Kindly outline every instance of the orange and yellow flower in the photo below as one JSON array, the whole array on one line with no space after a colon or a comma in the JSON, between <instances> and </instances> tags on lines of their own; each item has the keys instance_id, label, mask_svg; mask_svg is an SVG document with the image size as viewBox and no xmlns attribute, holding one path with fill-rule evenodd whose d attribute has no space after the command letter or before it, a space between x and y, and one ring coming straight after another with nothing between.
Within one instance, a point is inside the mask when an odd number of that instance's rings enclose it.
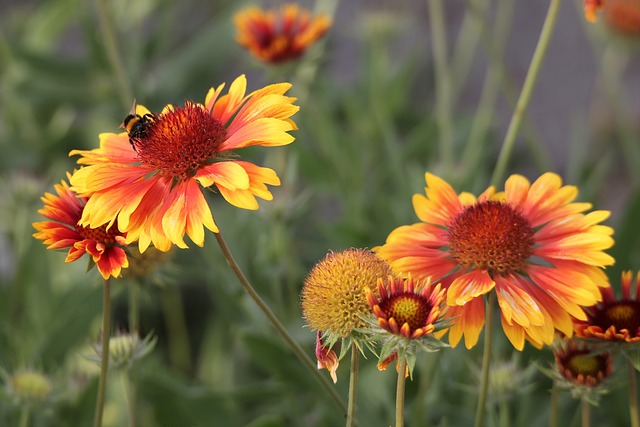
<instances>
[{"instance_id":1,"label":"orange and yellow flower","mask_svg":"<svg viewBox=\"0 0 640 427\"><path fill-rule=\"evenodd\" d=\"M71 262L76 260L86 253L91 256L100 273L105 280L111 276L115 277L119 276L122 268L127 268L129 264L127 256L124 250L121 246L125 246L125 236L114 228L109 228L105 225L95 228L91 228L78 224L86 205L87 199L77 196L69 187L65 180L54 186L57 195L46 192L42 198L45 207L37 212L52 221L46 221L33 223L34 228L39 231L32 235L47 245L47 249L69 249L65 262Z\"/></svg>"},{"instance_id":2,"label":"orange and yellow flower","mask_svg":"<svg viewBox=\"0 0 640 427\"><path fill-rule=\"evenodd\" d=\"M640 0L608 0L604 12L604 17L607 24L610 27L621 33L631 36L636 36L640 35Z\"/></svg>"},{"instance_id":3,"label":"orange and yellow flower","mask_svg":"<svg viewBox=\"0 0 640 427\"><path fill-rule=\"evenodd\" d=\"M585 17L589 22L597 22L597 12L603 8L605 3L605 0L584 0L583 5Z\"/></svg>"},{"instance_id":4,"label":"orange and yellow flower","mask_svg":"<svg viewBox=\"0 0 640 427\"><path fill-rule=\"evenodd\" d=\"M411 339L418 339L434 332L436 323L440 316L440 307L444 301L445 290L438 284L434 286L427 280L420 281L416 284L410 275L407 279L390 276L387 281L379 279L377 285L377 289L380 296L379 299L371 289L365 288L368 304L376 317L379 326L390 333Z\"/></svg>"},{"instance_id":5,"label":"orange and yellow flower","mask_svg":"<svg viewBox=\"0 0 640 427\"><path fill-rule=\"evenodd\" d=\"M466 348L471 348L477 343L485 318L483 295L495 290L500 308L503 329L514 347L522 350L525 339L538 347L553 342L555 328L570 336L573 332L571 316L582 319L587 318L581 306L591 306L601 299L599 286L609 286L601 267L614 264L613 258L603 252L613 245L612 228L598 224L610 215L605 211L584 212L592 207L587 203L573 203L579 191L574 186L563 186L559 175L546 173L532 184L521 175L513 175L506 182L504 193L495 193L491 186L477 198L469 193L457 194L449 184L434 175L426 173L426 195L414 194L413 206L421 223L400 227L391 232L384 245L374 250L389 262L396 272L411 275L419 279L429 277L447 288L447 315L453 320L448 332L450 344L456 346L464 334Z\"/></svg>"},{"instance_id":6,"label":"orange and yellow flower","mask_svg":"<svg viewBox=\"0 0 640 427\"><path fill-rule=\"evenodd\" d=\"M273 63L279 63L298 58L305 52L307 48L323 36L331 26L331 21L327 16L321 15L312 18L311 12L301 8L296 4L285 4L278 10L265 10L255 7L248 8L236 14L234 20L237 30L237 42L257 58L262 61Z\"/></svg>"},{"instance_id":7,"label":"orange and yellow flower","mask_svg":"<svg viewBox=\"0 0 640 427\"><path fill-rule=\"evenodd\" d=\"M622 297L617 299L612 288L605 288L601 289L603 300L595 305L584 309L588 318L582 320L574 319L574 329L577 337L631 343L640 342L640 273L636 276L634 289L632 291L633 276L631 270L622 273Z\"/></svg>"},{"instance_id":8,"label":"orange and yellow flower","mask_svg":"<svg viewBox=\"0 0 640 427\"><path fill-rule=\"evenodd\" d=\"M187 101L183 106L168 105L156 116L139 104L134 113L146 118L144 132L126 133L104 133L100 135L100 148L89 151L73 150L70 155L80 155L79 164L86 165L72 175L71 186L80 196L89 197L79 224L89 227L117 224L117 228L126 235L127 244L138 240L141 253L151 244L163 251L169 250L173 244L185 249L184 233L198 246L204 245L204 228L219 232L202 190L215 185L223 198L236 207L254 210L259 208L256 197L271 201L273 196L266 185L279 185L280 181L274 170L236 159L235 150L256 145L271 147L289 144L295 139L287 132L297 129L290 117L298 111L298 106L293 105L295 98L284 96L291 86L287 83L274 84L245 95L247 82L245 76L240 76L231 84L228 94L221 95L225 84L210 89L203 105Z\"/></svg>"},{"instance_id":9,"label":"orange and yellow flower","mask_svg":"<svg viewBox=\"0 0 640 427\"><path fill-rule=\"evenodd\" d=\"M590 388L597 387L606 379L611 376L613 369L613 360L609 352L603 352L592 348L586 343L573 340L566 340L554 350L555 363L557 371L568 385Z\"/></svg>"}]
</instances>

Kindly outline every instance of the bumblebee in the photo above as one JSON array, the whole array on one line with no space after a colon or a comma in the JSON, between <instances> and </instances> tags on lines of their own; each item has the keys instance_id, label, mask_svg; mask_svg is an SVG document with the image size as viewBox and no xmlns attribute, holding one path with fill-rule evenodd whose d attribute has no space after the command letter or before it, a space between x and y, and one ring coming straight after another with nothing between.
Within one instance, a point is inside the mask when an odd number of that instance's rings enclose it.
<instances>
[{"instance_id":1,"label":"bumblebee","mask_svg":"<svg viewBox=\"0 0 640 427\"><path fill-rule=\"evenodd\" d=\"M148 113L142 115L136 114L136 104L134 99L134 102L131 112L125 117L120 127L125 129L129 136L129 140L134 150L137 151L135 144L135 142L147 136L149 127L150 127L155 119L155 115Z\"/></svg>"}]
</instances>

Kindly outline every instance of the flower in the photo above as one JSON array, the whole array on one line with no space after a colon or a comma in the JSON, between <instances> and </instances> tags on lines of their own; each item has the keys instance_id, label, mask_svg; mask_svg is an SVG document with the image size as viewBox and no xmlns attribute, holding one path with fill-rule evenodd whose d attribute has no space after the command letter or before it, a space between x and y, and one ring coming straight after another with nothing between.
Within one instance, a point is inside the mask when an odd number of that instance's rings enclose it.
<instances>
[{"instance_id":1,"label":"flower","mask_svg":"<svg viewBox=\"0 0 640 427\"><path fill-rule=\"evenodd\" d=\"M12 376L8 378L7 386L9 396L13 397L18 404L24 404L31 405L41 403L45 401L52 395L53 389L52 383L48 377L41 373L35 370L28 369L16 372Z\"/></svg>"},{"instance_id":2,"label":"flower","mask_svg":"<svg viewBox=\"0 0 640 427\"><path fill-rule=\"evenodd\" d=\"M339 360L335 352L327 347L324 343L322 339L322 335L321 331L317 331L316 340L316 348L315 352L317 360L317 369L327 369L330 373L330 375L334 383L337 383L337 369L339 365Z\"/></svg>"},{"instance_id":3,"label":"flower","mask_svg":"<svg viewBox=\"0 0 640 427\"><path fill-rule=\"evenodd\" d=\"M100 134L100 148L89 151L73 150L70 155L82 155L78 162L86 166L74 173L71 179L72 188L82 196L90 197L79 223L84 226L97 227L117 223L117 228L126 235L127 244L139 239L140 252L144 252L151 243L160 250L168 251L173 243L182 249L187 247L184 238L185 232L198 247L204 244L204 227L214 232L218 230L201 188L215 185L223 198L236 207L253 210L258 209L257 197L270 201L273 197L266 185L279 185L280 181L274 170L236 159L232 150L256 145L279 146L291 143L294 139L288 132L297 128L290 118L299 108L292 104L296 99L284 96L291 85L287 83L270 85L246 95L246 77L240 76L231 85L228 94L220 96L225 84L209 90L204 105L186 101L183 107L168 105L157 115L150 113L145 107L138 105L134 112L144 119L144 132L137 131L134 135L107 133Z\"/></svg>"},{"instance_id":4,"label":"flower","mask_svg":"<svg viewBox=\"0 0 640 427\"><path fill-rule=\"evenodd\" d=\"M603 8L605 4L605 0L584 0L583 3L585 18L590 22L596 22L597 18L596 12Z\"/></svg>"},{"instance_id":5,"label":"flower","mask_svg":"<svg viewBox=\"0 0 640 427\"><path fill-rule=\"evenodd\" d=\"M57 196L46 192L42 198L45 207L37 212L51 220L33 223L34 228L39 232L32 234L35 238L41 240L47 245L47 249L57 249L70 248L65 262L71 262L80 258L83 254L87 253L91 256L101 275L106 281L110 276L119 277L122 268L127 268L129 264L127 256L123 248L125 244L125 235L114 228L103 224L94 229L78 223L87 205L87 199L76 195L70 188L66 181L62 180L60 184L54 186Z\"/></svg>"},{"instance_id":6,"label":"flower","mask_svg":"<svg viewBox=\"0 0 640 427\"><path fill-rule=\"evenodd\" d=\"M384 245L373 250L389 262L395 271L421 278L429 277L447 288L448 317L453 320L448 334L451 345L455 347L464 334L466 348L472 348L477 342L485 320L483 295L495 289L501 312L503 330L516 349L523 349L525 339L538 347L553 342L554 327L571 337L572 331L571 315L577 318L586 318L581 306L589 306L600 300L599 286L609 286L601 267L614 264L613 258L602 251L613 246L612 229L598 224L610 215L605 211L583 212L592 206L587 203L572 203L578 192L574 186L563 186L559 175L546 173L532 184L521 175L513 175L506 181L504 193L495 193L492 186L477 198L469 193L457 194L449 184L434 175L426 173L426 195L413 195L413 206L421 223L399 227L391 232Z\"/></svg>"},{"instance_id":7,"label":"flower","mask_svg":"<svg viewBox=\"0 0 640 427\"><path fill-rule=\"evenodd\" d=\"M331 26L331 21L327 16L321 15L312 18L310 11L301 8L296 4L287 4L282 6L279 11L271 10L263 10L256 7L251 7L243 10L235 15L234 20L238 32L236 39L238 43L249 51L259 60L272 63L280 63L300 57L308 47L322 37Z\"/></svg>"},{"instance_id":8,"label":"flower","mask_svg":"<svg viewBox=\"0 0 640 427\"><path fill-rule=\"evenodd\" d=\"M631 343L640 342L640 273L636 276L634 293L632 290L633 275L631 271L622 272L622 296L619 300L615 297L612 287L600 289L604 300L583 310L586 312L586 320L574 319L574 329L577 337Z\"/></svg>"},{"instance_id":9,"label":"flower","mask_svg":"<svg viewBox=\"0 0 640 427\"><path fill-rule=\"evenodd\" d=\"M580 342L574 339L563 339L554 349L555 369L551 371L543 369L556 383L560 389L569 390L574 398L584 398L592 404L597 404L600 396L607 393L609 389L605 383L612 379L613 365L614 361L609 352L603 352L591 346L584 342Z\"/></svg>"},{"instance_id":10,"label":"flower","mask_svg":"<svg viewBox=\"0 0 640 427\"><path fill-rule=\"evenodd\" d=\"M116 335L109 338L109 366L116 369L129 369L151 352L154 348L158 338L150 332L142 341L137 332L129 333L119 331ZM98 343L93 346L96 355L87 356L88 359L100 364L102 360L102 336L100 336Z\"/></svg>"},{"instance_id":11,"label":"flower","mask_svg":"<svg viewBox=\"0 0 640 427\"><path fill-rule=\"evenodd\" d=\"M360 330L368 325L364 319L370 312L365 289L374 288L379 278L388 277L392 272L391 267L369 250L354 248L337 252L330 252L312 268L304 283L301 296L303 315L308 325L319 333L316 342L316 351L319 369L326 366L334 376L338 361L333 362L326 357L335 357L330 350L337 341L342 341L342 349L338 360L342 358L352 341L362 350L362 344L369 345Z\"/></svg>"},{"instance_id":12,"label":"flower","mask_svg":"<svg viewBox=\"0 0 640 427\"><path fill-rule=\"evenodd\" d=\"M410 275L408 279L396 278L390 276L386 285L383 279L378 280L377 288L380 298L378 298L370 288L365 289L369 306L377 318L378 325L390 333L411 339L417 339L434 332L436 322L440 315L440 307L444 300L445 290L438 284L434 287L427 281L419 281L416 285Z\"/></svg>"},{"instance_id":13,"label":"flower","mask_svg":"<svg viewBox=\"0 0 640 427\"><path fill-rule=\"evenodd\" d=\"M640 0L607 0L606 6L604 9L604 17L608 26L622 33L629 35L640 35Z\"/></svg>"}]
</instances>

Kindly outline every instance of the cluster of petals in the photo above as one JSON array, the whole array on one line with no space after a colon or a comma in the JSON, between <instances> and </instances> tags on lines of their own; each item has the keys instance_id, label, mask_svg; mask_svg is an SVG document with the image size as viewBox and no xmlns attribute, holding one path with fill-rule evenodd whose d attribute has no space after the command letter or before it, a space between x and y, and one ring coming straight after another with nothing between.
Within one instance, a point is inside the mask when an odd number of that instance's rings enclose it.
<instances>
[{"instance_id":1,"label":"cluster of petals","mask_svg":"<svg viewBox=\"0 0 640 427\"><path fill-rule=\"evenodd\" d=\"M574 319L574 329L577 337L619 342L634 343L640 342L640 272L636 277L634 282L632 271L624 271L622 275L622 297L617 299L612 288L605 288L601 289L603 300L595 305L584 309L587 319Z\"/></svg>"},{"instance_id":2,"label":"cluster of petals","mask_svg":"<svg viewBox=\"0 0 640 427\"><path fill-rule=\"evenodd\" d=\"M468 193L457 194L451 186L439 177L426 172L425 195L415 194L412 203L420 223L399 227L391 232L384 245L374 249L378 255L387 260L396 272L440 282L447 290L448 317L453 319L448 332L450 345L455 346L464 335L466 348L471 348L477 343L485 318L484 295L495 290L501 313L502 328L515 348L522 349L526 339L537 347L552 343L556 328L568 336L573 334L572 317L586 319L582 307L592 305L601 300L600 287L608 287L608 280L601 267L613 265L614 259L603 251L613 246L612 228L599 224L610 215L607 211L584 212L591 208L591 204L573 202L579 193L575 186L563 186L560 176L547 172L531 184L524 176L513 175L507 179L504 191L497 194L492 186L477 197Z\"/></svg>"},{"instance_id":3,"label":"cluster of petals","mask_svg":"<svg viewBox=\"0 0 640 427\"><path fill-rule=\"evenodd\" d=\"M369 288L365 289L369 306L377 318L378 325L390 333L411 339L417 339L430 334L434 332L436 323L439 319L441 313L440 308L444 300L445 291L440 284L433 286L429 280L416 281L410 276L406 279L390 276L387 281L379 279L377 285L379 297Z\"/></svg>"},{"instance_id":4,"label":"cluster of petals","mask_svg":"<svg viewBox=\"0 0 640 427\"><path fill-rule=\"evenodd\" d=\"M79 197L71 190L67 182L62 180L60 184L53 185L57 194L45 193L42 199L44 207L37 212L51 221L34 222L33 227L39 231L33 235L37 239L41 240L47 245L47 249L64 249L69 248L65 262L71 262L76 260L86 253L90 255L98 270L105 280L112 276L119 277L122 268L127 268L129 264L127 256L124 250L121 246L125 246L125 236L113 230L107 230L103 227L96 229L90 229L77 225L82 215L86 202L85 198Z\"/></svg>"},{"instance_id":5,"label":"cluster of petals","mask_svg":"<svg viewBox=\"0 0 640 427\"><path fill-rule=\"evenodd\" d=\"M272 63L279 63L298 58L305 52L307 48L323 36L331 26L331 21L327 16L321 15L313 17L310 11L301 8L296 4L285 4L278 10L265 10L255 7L250 7L236 14L234 19L237 30L237 42L246 49L259 60Z\"/></svg>"},{"instance_id":6,"label":"cluster of petals","mask_svg":"<svg viewBox=\"0 0 640 427\"><path fill-rule=\"evenodd\" d=\"M266 185L280 185L279 179L274 170L245 161L238 160L234 150L257 145L270 147L290 144L294 139L288 132L297 128L290 117L298 111L294 98L285 96L291 85L287 83L273 84L246 95L247 79L242 75L231 84L227 94L222 95L224 84L210 89L203 104L187 102L183 107L167 106L156 116L139 104L134 112L143 117L151 117L149 135L133 141L127 133L104 133L100 135L100 147L90 151L74 150L69 155L80 155L78 163L84 166L71 176L72 189L81 196L89 198L80 220L81 226L94 227L115 225L120 232L125 233L127 243L138 241L141 253L151 244L163 251L169 250L173 244L186 249L185 234L198 246L204 245L204 228L219 232L202 189L215 186L223 198L235 207L258 210L257 198L269 200L273 197Z\"/></svg>"}]
</instances>

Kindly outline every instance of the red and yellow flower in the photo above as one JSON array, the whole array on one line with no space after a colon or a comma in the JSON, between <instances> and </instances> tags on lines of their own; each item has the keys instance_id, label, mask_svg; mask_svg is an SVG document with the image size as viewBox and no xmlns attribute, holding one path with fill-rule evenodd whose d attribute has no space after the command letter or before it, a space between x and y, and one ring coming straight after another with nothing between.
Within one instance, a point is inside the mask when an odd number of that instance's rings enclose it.
<instances>
[{"instance_id":1,"label":"red and yellow flower","mask_svg":"<svg viewBox=\"0 0 640 427\"><path fill-rule=\"evenodd\" d=\"M622 297L617 299L611 287L601 289L603 300L595 305L585 309L586 319L574 319L574 329L577 337L619 342L634 343L640 342L640 272L636 277L634 282L632 271L627 271L622 273Z\"/></svg>"},{"instance_id":2,"label":"red and yellow flower","mask_svg":"<svg viewBox=\"0 0 640 427\"><path fill-rule=\"evenodd\" d=\"M313 17L310 11L301 8L296 4L285 4L278 10L265 10L255 7L248 8L236 14L234 19L237 30L237 42L257 58L262 61L273 63L279 63L298 58L305 52L307 48L323 36L331 26L331 21L327 16L321 15Z\"/></svg>"},{"instance_id":3,"label":"red and yellow flower","mask_svg":"<svg viewBox=\"0 0 640 427\"><path fill-rule=\"evenodd\" d=\"M450 344L456 346L464 334L466 348L471 348L477 343L485 318L483 295L495 290L500 308L503 329L514 347L522 350L525 339L538 347L553 342L555 328L570 336L573 332L571 316L581 319L587 318L581 306L591 306L601 299L599 287L609 286L601 267L614 264L613 258L603 252L613 245L612 229L599 224L610 215L605 211L583 212L591 208L590 204L573 202L579 192L574 186L563 186L560 176L550 173L544 174L532 184L521 175L513 175L506 182L504 193L495 193L491 186L477 198L469 193L457 194L449 184L434 175L426 173L426 195L414 194L413 206L421 223L400 227L391 232L384 245L374 250L389 262L396 272L411 275L419 279L429 277L447 288L448 317L453 320L448 332Z\"/></svg>"},{"instance_id":4,"label":"red and yellow flower","mask_svg":"<svg viewBox=\"0 0 640 427\"><path fill-rule=\"evenodd\" d=\"M621 33L631 36L636 36L640 35L640 0L608 0L604 12L604 17L608 26Z\"/></svg>"},{"instance_id":5,"label":"red and yellow flower","mask_svg":"<svg viewBox=\"0 0 640 427\"><path fill-rule=\"evenodd\" d=\"M607 378L611 376L613 369L613 359L609 353L595 350L586 343L573 340L566 340L553 350L558 373L563 377L564 381L571 385L592 388L598 386Z\"/></svg>"},{"instance_id":6,"label":"red and yellow flower","mask_svg":"<svg viewBox=\"0 0 640 427\"><path fill-rule=\"evenodd\" d=\"M42 198L45 207L37 212L52 221L37 222L32 225L39 231L32 235L47 245L47 249L69 249L65 262L75 261L87 253L91 256L99 272L105 280L112 276L116 277L120 275L122 268L127 268L129 264L127 256L123 248L125 244L125 235L114 228L109 228L105 225L95 228L91 228L78 224L81 218L87 202L85 198L77 196L69 187L65 180L54 186L57 195L46 192Z\"/></svg>"},{"instance_id":7,"label":"red and yellow flower","mask_svg":"<svg viewBox=\"0 0 640 427\"><path fill-rule=\"evenodd\" d=\"M126 133L104 133L100 135L100 148L89 151L74 150L69 155L80 155L79 164L86 165L71 176L71 186L80 196L89 197L79 224L89 227L117 224L117 229L126 234L126 243L138 240L141 253L151 244L163 251L169 250L173 244L185 249L184 233L198 246L204 245L204 228L219 232L202 190L215 186L225 200L237 207L258 210L256 197L271 201L272 195L266 186L281 184L274 170L236 159L235 150L256 145L271 147L289 144L295 139L287 132L297 129L290 117L298 111L294 98L285 96L291 85L287 83L273 84L246 95L246 77L240 76L231 85L226 95L221 95L225 84L210 89L203 104L187 102L182 106L167 105L157 116L138 104L135 113L145 119L145 132L138 132L135 137Z\"/></svg>"},{"instance_id":8,"label":"red and yellow flower","mask_svg":"<svg viewBox=\"0 0 640 427\"><path fill-rule=\"evenodd\" d=\"M420 281L416 284L410 275L407 279L389 276L388 281L379 278L377 285L377 289L380 296L379 299L371 289L365 288L368 303L376 318L379 326L390 333L411 339L417 339L433 333L440 316L440 307L444 301L445 290L438 284L434 286L427 280Z\"/></svg>"},{"instance_id":9,"label":"red and yellow flower","mask_svg":"<svg viewBox=\"0 0 640 427\"><path fill-rule=\"evenodd\" d=\"M585 17L589 22L595 22L597 19L597 12L603 8L605 4L605 0L584 0L583 5Z\"/></svg>"}]
</instances>

